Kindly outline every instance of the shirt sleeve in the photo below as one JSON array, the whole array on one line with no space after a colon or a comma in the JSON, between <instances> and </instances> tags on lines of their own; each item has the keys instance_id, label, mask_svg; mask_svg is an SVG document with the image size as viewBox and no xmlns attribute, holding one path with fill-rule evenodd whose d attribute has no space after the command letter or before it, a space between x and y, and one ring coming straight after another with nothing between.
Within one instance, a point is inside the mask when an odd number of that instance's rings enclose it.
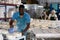
<instances>
[{"instance_id":1,"label":"shirt sleeve","mask_svg":"<svg viewBox=\"0 0 60 40\"><path fill-rule=\"evenodd\" d=\"M12 17L12 20L16 20L16 13L14 13Z\"/></svg>"},{"instance_id":2,"label":"shirt sleeve","mask_svg":"<svg viewBox=\"0 0 60 40\"><path fill-rule=\"evenodd\" d=\"M26 23L30 23L30 15L27 15L26 18Z\"/></svg>"},{"instance_id":3,"label":"shirt sleeve","mask_svg":"<svg viewBox=\"0 0 60 40\"><path fill-rule=\"evenodd\" d=\"M56 17L57 17L56 13L55 16Z\"/></svg>"}]
</instances>

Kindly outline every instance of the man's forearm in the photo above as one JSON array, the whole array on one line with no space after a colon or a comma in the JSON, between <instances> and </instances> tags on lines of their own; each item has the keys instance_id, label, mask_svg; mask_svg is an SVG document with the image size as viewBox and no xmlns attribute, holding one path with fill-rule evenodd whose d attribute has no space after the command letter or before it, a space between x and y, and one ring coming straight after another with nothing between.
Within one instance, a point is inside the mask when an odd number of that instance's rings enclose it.
<instances>
[{"instance_id":1,"label":"man's forearm","mask_svg":"<svg viewBox=\"0 0 60 40\"><path fill-rule=\"evenodd\" d=\"M30 24L31 23L27 24L27 26L24 31L25 32L30 28Z\"/></svg>"},{"instance_id":2,"label":"man's forearm","mask_svg":"<svg viewBox=\"0 0 60 40\"><path fill-rule=\"evenodd\" d=\"M12 20L9 22L10 28L14 26L13 25L14 20Z\"/></svg>"}]
</instances>

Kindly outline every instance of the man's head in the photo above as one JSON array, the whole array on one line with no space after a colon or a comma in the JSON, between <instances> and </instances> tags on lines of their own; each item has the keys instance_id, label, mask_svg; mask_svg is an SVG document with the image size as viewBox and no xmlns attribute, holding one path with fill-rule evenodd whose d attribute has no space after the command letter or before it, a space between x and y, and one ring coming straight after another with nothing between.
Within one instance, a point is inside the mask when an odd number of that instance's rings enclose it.
<instances>
[{"instance_id":1,"label":"man's head","mask_svg":"<svg viewBox=\"0 0 60 40\"><path fill-rule=\"evenodd\" d=\"M25 9L24 5L20 5L19 8L20 15L24 15L24 7Z\"/></svg>"},{"instance_id":2,"label":"man's head","mask_svg":"<svg viewBox=\"0 0 60 40\"><path fill-rule=\"evenodd\" d=\"M51 13L53 15L57 12L54 10L52 10Z\"/></svg>"}]
</instances>

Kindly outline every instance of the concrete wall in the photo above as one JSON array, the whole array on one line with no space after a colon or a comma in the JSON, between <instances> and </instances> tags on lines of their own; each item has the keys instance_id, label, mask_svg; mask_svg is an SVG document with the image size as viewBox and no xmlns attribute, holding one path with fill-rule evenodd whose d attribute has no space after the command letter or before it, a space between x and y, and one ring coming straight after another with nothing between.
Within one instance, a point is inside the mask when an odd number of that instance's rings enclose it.
<instances>
[{"instance_id":1,"label":"concrete wall","mask_svg":"<svg viewBox=\"0 0 60 40\"><path fill-rule=\"evenodd\" d=\"M56 3L60 2L60 0L47 0L47 2L52 3Z\"/></svg>"},{"instance_id":2,"label":"concrete wall","mask_svg":"<svg viewBox=\"0 0 60 40\"><path fill-rule=\"evenodd\" d=\"M46 3L44 2L53 3L60 3L60 0L36 0L38 1L40 5L44 5Z\"/></svg>"}]
</instances>

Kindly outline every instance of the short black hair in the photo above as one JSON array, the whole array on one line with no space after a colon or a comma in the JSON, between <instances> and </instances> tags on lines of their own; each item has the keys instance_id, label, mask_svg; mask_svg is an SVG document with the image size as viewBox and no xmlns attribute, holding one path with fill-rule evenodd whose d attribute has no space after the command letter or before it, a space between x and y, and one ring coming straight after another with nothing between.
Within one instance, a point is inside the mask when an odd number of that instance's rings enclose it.
<instances>
[{"instance_id":1,"label":"short black hair","mask_svg":"<svg viewBox=\"0 0 60 40\"><path fill-rule=\"evenodd\" d=\"M21 7L22 8L24 9L26 7L24 5L20 5L19 7L19 11Z\"/></svg>"}]
</instances>

